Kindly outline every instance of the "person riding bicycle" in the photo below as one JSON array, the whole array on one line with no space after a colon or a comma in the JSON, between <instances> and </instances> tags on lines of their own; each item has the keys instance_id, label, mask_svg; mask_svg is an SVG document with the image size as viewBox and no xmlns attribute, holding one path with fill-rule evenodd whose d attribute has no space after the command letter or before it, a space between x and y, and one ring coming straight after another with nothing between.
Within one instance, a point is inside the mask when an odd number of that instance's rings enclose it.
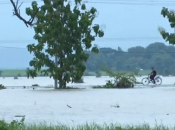
<instances>
[{"instance_id":1,"label":"person riding bicycle","mask_svg":"<svg viewBox=\"0 0 175 130\"><path fill-rule=\"evenodd\" d=\"M150 75L150 78L153 82L155 85L155 80L154 79L156 75L157 74L155 69L152 67L152 69L151 67L152 71Z\"/></svg>"}]
</instances>

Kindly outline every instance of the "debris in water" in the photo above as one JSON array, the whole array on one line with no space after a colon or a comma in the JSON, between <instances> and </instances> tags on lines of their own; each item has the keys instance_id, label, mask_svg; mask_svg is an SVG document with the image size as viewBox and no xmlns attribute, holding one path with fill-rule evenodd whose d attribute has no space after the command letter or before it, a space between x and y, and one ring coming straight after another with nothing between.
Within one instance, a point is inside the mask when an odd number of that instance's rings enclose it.
<instances>
[{"instance_id":1,"label":"debris in water","mask_svg":"<svg viewBox=\"0 0 175 130\"><path fill-rule=\"evenodd\" d=\"M71 106L67 105L69 108L73 108Z\"/></svg>"}]
</instances>

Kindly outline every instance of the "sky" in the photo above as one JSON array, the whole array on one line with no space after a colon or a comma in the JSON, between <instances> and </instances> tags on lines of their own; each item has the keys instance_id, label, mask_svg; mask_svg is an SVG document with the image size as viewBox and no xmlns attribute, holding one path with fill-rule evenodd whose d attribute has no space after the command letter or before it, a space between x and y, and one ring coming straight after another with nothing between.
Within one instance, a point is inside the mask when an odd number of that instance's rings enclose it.
<instances>
[{"instance_id":1,"label":"sky","mask_svg":"<svg viewBox=\"0 0 175 130\"><path fill-rule=\"evenodd\" d=\"M168 0L132 0L132 2L129 0L122 0L124 1L118 0L86 0L86 3L90 9L90 7L95 7L99 12L98 16L94 22L95 23L99 24L104 31L105 34L103 38L98 39L93 43L98 45L100 47L110 47L116 49L120 46L125 52L129 48L135 46L141 46L145 47L152 43L157 42L162 42L168 45L168 43L165 43L158 31L159 26L163 27L170 32L174 32L174 29L170 28L168 20L161 15L161 11L162 7L166 7L170 9L175 9L175 2ZM19 20L16 16L13 16L13 8L9 0L9 2L6 0L0 0L0 15L1 19L0 24L1 31L0 44L0 53L1 51L0 60L0 68L17 67L15 68L25 67L33 56L27 51L26 46L31 43L35 42L33 39L34 32L32 28L28 27L28 29L23 22ZM32 0L22 0L26 2L24 2L20 10L21 14L24 18L29 19L25 13L25 8L30 6ZM42 0L36 0L38 4L42 4Z\"/></svg>"}]
</instances>

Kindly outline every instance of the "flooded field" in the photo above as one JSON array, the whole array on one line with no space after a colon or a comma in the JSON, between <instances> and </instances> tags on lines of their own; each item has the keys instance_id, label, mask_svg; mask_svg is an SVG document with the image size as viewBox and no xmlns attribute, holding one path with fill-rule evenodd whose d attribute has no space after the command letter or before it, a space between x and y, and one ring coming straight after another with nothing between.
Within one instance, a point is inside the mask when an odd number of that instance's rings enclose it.
<instances>
[{"instance_id":1,"label":"flooded field","mask_svg":"<svg viewBox=\"0 0 175 130\"><path fill-rule=\"evenodd\" d=\"M25 115L25 122L40 122L45 121L48 123L52 123L57 122L69 124L71 125L76 124L83 124L87 122L106 123L134 124L148 123L151 125L159 124L161 123L167 125L175 125L175 107L174 103L175 99L175 87L173 87L175 77L161 77L163 81L163 85L159 87L153 87L145 86L137 87L137 85L135 89L85 89L63 90L55 90L51 88L38 88L34 90L32 89L10 89L0 90L0 118L8 120L16 119L15 115ZM38 78L34 79L20 78L16 80L12 78L0 78L0 84L7 86L30 86L33 84L38 84L42 86L53 85L53 80L48 78ZM69 84L74 86L87 87L93 85L100 85L105 84L105 81L109 79L109 77L95 78L97 77L84 77L85 84ZM138 77L137 80L140 80L144 77Z\"/></svg>"},{"instance_id":2,"label":"flooded field","mask_svg":"<svg viewBox=\"0 0 175 130\"><path fill-rule=\"evenodd\" d=\"M0 77L0 84L2 84L8 87L9 86L14 86L12 87L17 86L15 87L23 86L32 86L34 84L38 84L40 86L53 86L54 84L54 83L53 79L52 79L48 77L41 77L33 78L35 79L29 78L29 79L25 77L18 77L18 79L14 79L14 77L5 77L7 78ZM106 82L108 80L113 79L108 76L103 76L99 78L97 78L94 76L85 76L83 77L84 83L77 84L73 83L69 83L68 86L82 86L87 87L97 85L104 85ZM175 77L166 77L160 76L162 79L162 85L174 85L175 81ZM147 76L144 76L140 77L136 77L137 81L140 82L141 82L142 78L143 78Z\"/></svg>"}]
</instances>

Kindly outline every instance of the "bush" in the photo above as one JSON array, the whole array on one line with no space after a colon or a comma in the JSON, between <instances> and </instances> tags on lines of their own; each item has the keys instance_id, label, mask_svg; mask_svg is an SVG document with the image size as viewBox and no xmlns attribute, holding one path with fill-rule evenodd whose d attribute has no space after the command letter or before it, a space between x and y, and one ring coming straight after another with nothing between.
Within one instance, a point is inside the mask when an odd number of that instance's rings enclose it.
<instances>
[{"instance_id":1,"label":"bush","mask_svg":"<svg viewBox=\"0 0 175 130\"><path fill-rule=\"evenodd\" d=\"M4 85L0 84L0 91L2 89L6 89Z\"/></svg>"},{"instance_id":2,"label":"bush","mask_svg":"<svg viewBox=\"0 0 175 130\"><path fill-rule=\"evenodd\" d=\"M110 75L108 76L115 78L112 80L108 80L106 84L106 85L99 87L102 88L133 88L136 83L136 79L133 73L128 73L122 72L118 73L120 72L117 73L110 70L106 68L103 68L104 71ZM92 87L95 88L100 88L96 86L97 87Z\"/></svg>"},{"instance_id":3,"label":"bush","mask_svg":"<svg viewBox=\"0 0 175 130\"><path fill-rule=\"evenodd\" d=\"M113 77L115 78L114 81L114 86L117 88L133 88L136 83L136 79L133 74L119 73L115 75L117 76Z\"/></svg>"}]
</instances>

